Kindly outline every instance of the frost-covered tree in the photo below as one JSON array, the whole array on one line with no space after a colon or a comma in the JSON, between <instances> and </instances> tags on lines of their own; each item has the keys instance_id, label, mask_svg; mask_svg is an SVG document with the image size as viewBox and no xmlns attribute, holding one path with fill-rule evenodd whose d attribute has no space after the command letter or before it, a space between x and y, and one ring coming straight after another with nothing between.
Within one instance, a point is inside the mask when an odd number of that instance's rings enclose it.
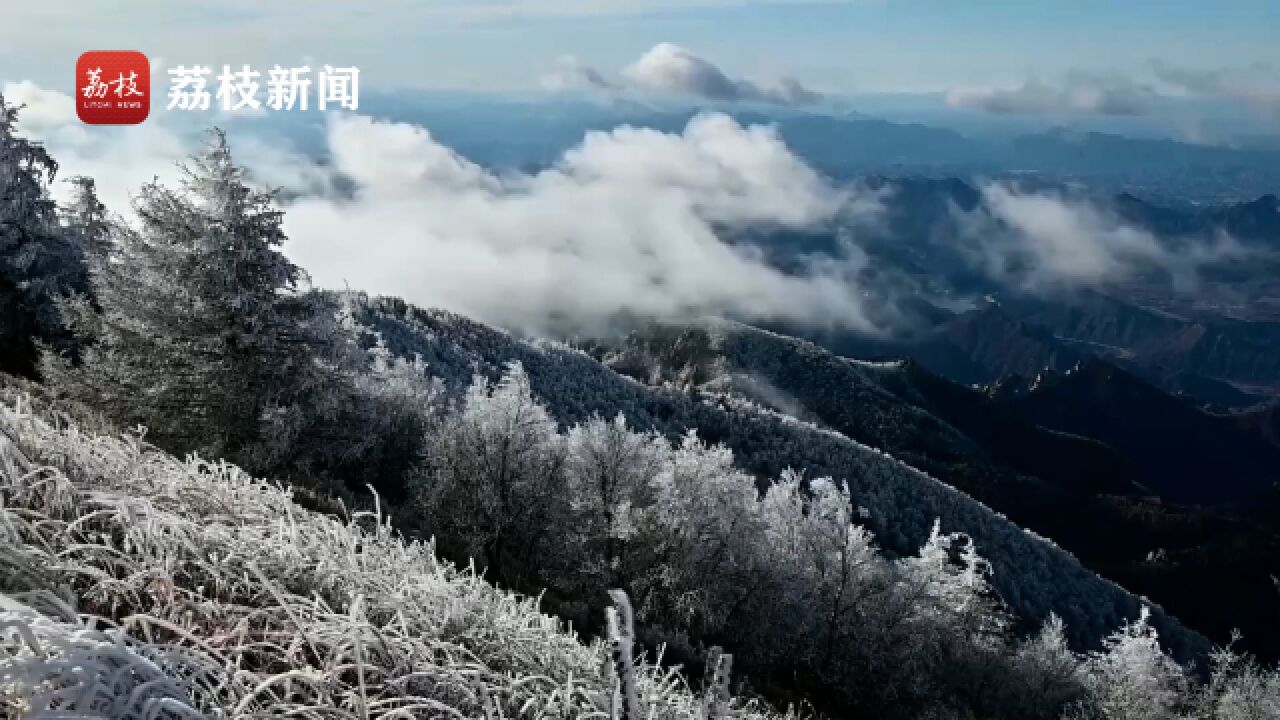
<instances>
[{"instance_id":1,"label":"frost-covered tree","mask_svg":"<svg viewBox=\"0 0 1280 720\"><path fill-rule=\"evenodd\" d=\"M430 375L428 366L419 355L407 360L390 353L379 335L367 354L371 361L366 371L357 373L354 382L355 406L366 408L365 417L357 419L353 428L372 443L362 452L353 456L368 475L360 480L377 487L393 501L411 507L408 485L413 475L421 468L425 454L426 438L439 421L445 390L442 381Z\"/></svg>"},{"instance_id":2,"label":"frost-covered tree","mask_svg":"<svg viewBox=\"0 0 1280 720\"><path fill-rule=\"evenodd\" d=\"M863 602L883 588L876 556L869 531L853 523L851 506L847 495L829 478L822 478L810 484L806 527L810 546L809 557L816 573L812 580L818 594L820 615L819 619L818 672L829 673L836 661L839 648L852 640L851 621L864 612Z\"/></svg>"},{"instance_id":3,"label":"frost-covered tree","mask_svg":"<svg viewBox=\"0 0 1280 720\"><path fill-rule=\"evenodd\" d=\"M261 435L249 459L255 467L275 474L297 477L326 491L366 493L369 485L396 506L407 500L407 482L422 462L426 435L436 417L443 391L440 381L430 376L422 358L405 359L388 352L381 337L358 323L350 312L350 296L312 292L304 297L312 357L307 378L310 390L278 405L262 419Z\"/></svg>"},{"instance_id":4,"label":"frost-covered tree","mask_svg":"<svg viewBox=\"0 0 1280 720\"><path fill-rule=\"evenodd\" d=\"M1057 718L1060 711L1078 701L1084 692L1084 673L1082 658L1070 649L1066 639L1064 624L1060 617L1051 614L1038 631L1021 640L1011 654L1001 659L1008 669L1001 672L1001 682L992 694L1004 709L1015 716L1026 718Z\"/></svg>"},{"instance_id":5,"label":"frost-covered tree","mask_svg":"<svg viewBox=\"0 0 1280 720\"><path fill-rule=\"evenodd\" d=\"M972 623L975 631L994 630L991 625L1000 622L1000 613L995 611L996 601L986 579L990 571L989 565L978 553L975 545L967 535L942 533L940 522L935 521L932 531L917 556L901 561L908 582L916 593L936 606Z\"/></svg>"},{"instance_id":6,"label":"frost-covered tree","mask_svg":"<svg viewBox=\"0 0 1280 720\"><path fill-rule=\"evenodd\" d=\"M74 176L68 181L74 187L72 199L58 209L66 238L84 253L91 270L99 270L110 255L112 226L106 206L99 200L94 179L86 176Z\"/></svg>"},{"instance_id":7,"label":"frost-covered tree","mask_svg":"<svg viewBox=\"0 0 1280 720\"><path fill-rule=\"evenodd\" d=\"M758 552L753 547L762 533L754 479L733 466L733 453L723 446L706 444L691 430L671 452L662 473L656 478L657 496L647 515L645 543L654 555L653 572L649 573L642 613L649 617L661 617L701 631L721 631L736 612L756 594Z\"/></svg>"},{"instance_id":8,"label":"frost-covered tree","mask_svg":"<svg viewBox=\"0 0 1280 720\"><path fill-rule=\"evenodd\" d=\"M886 563L878 556L868 531L853 523L853 513L847 496L831 479L821 478L806 485L799 474L789 471L767 491L760 508L766 531L762 546L768 557L767 564L775 578L773 596L786 609L780 616L782 634L771 642L793 658L805 656L817 674L834 675L847 643L861 641L869 610L868 604L883 598L888 579Z\"/></svg>"},{"instance_id":9,"label":"frost-covered tree","mask_svg":"<svg viewBox=\"0 0 1280 720\"><path fill-rule=\"evenodd\" d=\"M800 468L813 477L831 476L844 483L853 502L868 511L859 523L874 532L877 545L890 557L912 556L929 535L934 519L940 517L945 528L965 531L992 566L990 581L1021 627L1034 626L1055 611L1063 618L1068 638L1075 647L1091 646L1129 617L1135 616L1140 603L1132 594L1094 574L1068 553L949 487L945 475L932 477L911 467L914 462L860 445L849 438L742 403L710 386L697 396L644 386L620 376L585 353L549 343L523 340L443 310L421 310L394 298L382 298L365 305L361 318L384 334L393 351L409 357L418 352L431 364L431 371L451 385L464 386L476 372L495 377L507 361L521 361L539 398L562 424L586 422L594 413L610 419L622 410L633 427L657 430L672 439L695 427L701 437L733 448L735 466L750 473L758 487L776 478L788 467ZM1203 639L1157 608L1152 611L1152 624L1161 631L1162 642L1181 660L1208 649ZM734 344L748 343L733 355L754 358L750 365L775 378L767 366L778 353L774 342L759 348L761 334L752 332L756 339L738 338ZM880 424L874 407L860 401L847 404L851 415L872 413L872 424ZM802 345L789 351L803 360L805 374L812 368L813 353ZM877 383L867 384L869 393L885 396ZM680 343L701 355L696 345ZM892 427L900 417L885 420ZM640 608L640 594L631 593Z\"/></svg>"},{"instance_id":10,"label":"frost-covered tree","mask_svg":"<svg viewBox=\"0 0 1280 720\"><path fill-rule=\"evenodd\" d=\"M1230 647L1218 649L1212 656L1212 672L1209 682L1198 692L1196 715L1217 720L1280 720L1280 668L1264 669L1252 658L1237 653Z\"/></svg>"},{"instance_id":11,"label":"frost-covered tree","mask_svg":"<svg viewBox=\"0 0 1280 720\"><path fill-rule=\"evenodd\" d=\"M828 549L824 540L815 536L813 525L807 515L808 499L800 474L786 471L779 480L768 488L761 502L760 514L764 532L760 543L764 566L769 568L769 578L758 607L752 607L753 614L762 617L773 612L773 621L764 627L769 631L761 644L772 652L760 660L771 662L787 658L810 657L818 642L812 634L822 621L822 603L819 596L818 579L821 575L819 555L825 555Z\"/></svg>"},{"instance_id":12,"label":"frost-covered tree","mask_svg":"<svg viewBox=\"0 0 1280 720\"><path fill-rule=\"evenodd\" d=\"M468 390L458 411L445 419L428 445L429 465L418 491L431 529L446 548L451 545L488 568L503 581L514 582L533 566L533 558L552 548L550 519L564 516L564 444L554 420L533 397L525 370L514 363L497 383L478 377Z\"/></svg>"},{"instance_id":13,"label":"frost-covered tree","mask_svg":"<svg viewBox=\"0 0 1280 720\"><path fill-rule=\"evenodd\" d=\"M566 575L576 577L596 587L615 587L627 584L636 570L635 560L627 550L639 531L640 513L655 502L658 475L663 471L670 449L665 440L653 433L634 432L628 427L624 416L619 414L611 422L596 416L584 424L573 427L566 435L565 487L570 515L561 532L568 551L565 558L570 563Z\"/></svg>"},{"instance_id":14,"label":"frost-covered tree","mask_svg":"<svg viewBox=\"0 0 1280 720\"><path fill-rule=\"evenodd\" d=\"M1161 650L1157 631L1151 626L1147 609L1143 608L1139 617L1118 630L1105 640L1103 648L1092 656L1086 665L1088 697L1078 710L1078 717L1111 720L1164 720L1188 716L1188 692L1191 680L1186 670Z\"/></svg>"},{"instance_id":15,"label":"frost-covered tree","mask_svg":"<svg viewBox=\"0 0 1280 720\"><path fill-rule=\"evenodd\" d=\"M260 468L264 423L276 423L329 387L333 375L324 358L335 320L322 297L298 292L303 273L280 253L282 213L274 207L274 194L251 188L243 169L233 162L224 134L214 131L205 150L183 167L184 180L178 189L152 183L143 187L135 202L136 225L119 225L113 257L95 273L93 290L102 311L79 368L59 368L57 361L47 363L55 383L127 425L146 424L152 438L173 449L232 457ZM91 235L96 209L85 204L78 220Z\"/></svg>"},{"instance_id":16,"label":"frost-covered tree","mask_svg":"<svg viewBox=\"0 0 1280 720\"><path fill-rule=\"evenodd\" d=\"M1005 611L987 581L989 569L970 538L935 527L916 556L892 561L880 554L843 484L826 478L809 481L789 470L759 498L754 477L736 468L731 450L705 443L691 430L676 446L651 433L631 429L622 416L609 421L596 416L563 432L535 397L523 367L513 364L497 382L476 378L460 403L429 434L427 467L417 491L427 524L445 549L476 560L504 581L531 592L546 587L550 605L581 620L612 584L624 587L635 600L641 638L666 645L668 657L700 663L699 645L725 644L751 675L814 689L826 704L888 717L913 717L942 708L968 708L986 717L1052 718L1079 692L1078 662L1065 643L1060 622L1024 645L1012 643Z\"/></svg>"},{"instance_id":17,"label":"frost-covered tree","mask_svg":"<svg viewBox=\"0 0 1280 720\"><path fill-rule=\"evenodd\" d=\"M58 224L57 207L47 192L57 173L57 164L42 145L17 134L18 108L8 106L0 96L0 369L28 375L34 371L36 357L35 344L38 340L63 349L69 346L69 338L63 327L57 305L59 298L68 293L84 291L87 278L83 255L77 246L67 240Z\"/></svg>"},{"instance_id":18,"label":"frost-covered tree","mask_svg":"<svg viewBox=\"0 0 1280 720\"><path fill-rule=\"evenodd\" d=\"M873 635L879 642L873 653L926 680L908 689L919 697L963 695L972 699L986 696L1007 679L999 677L994 661L1006 651L1008 621L998 596L989 584L990 566L978 553L975 543L964 533L945 533L937 521L916 555L896 561L897 581L891 595L881 606L879 619L872 626L882 630Z\"/></svg>"}]
</instances>

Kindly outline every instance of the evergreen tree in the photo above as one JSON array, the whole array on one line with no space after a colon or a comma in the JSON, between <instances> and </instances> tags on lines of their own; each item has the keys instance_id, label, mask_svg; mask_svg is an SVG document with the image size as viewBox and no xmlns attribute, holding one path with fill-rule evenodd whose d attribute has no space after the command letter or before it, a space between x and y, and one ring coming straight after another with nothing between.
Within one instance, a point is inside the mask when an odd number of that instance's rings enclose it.
<instances>
[{"instance_id":1,"label":"evergreen tree","mask_svg":"<svg viewBox=\"0 0 1280 720\"><path fill-rule=\"evenodd\" d=\"M93 289L103 314L95 321L76 322L77 327L93 326L85 340L91 344L79 369L50 357L46 373L54 383L93 403L119 422L147 425L151 438L172 449L228 456L258 468L271 464L264 454L278 456L284 430L299 433L298 405L327 386L336 369L323 361L338 330L330 304L319 296L298 292L303 273L278 251L285 238L273 193L254 190L232 158L224 134L215 130L206 149L185 166L182 187L173 190L154 182L143 187L135 203L138 225L114 227L114 256L97 269ZM102 242L101 213L86 184L81 186L83 202L73 204L74 227L90 248ZM276 431L267 450L263 428L269 421Z\"/></svg>"},{"instance_id":2,"label":"evergreen tree","mask_svg":"<svg viewBox=\"0 0 1280 720\"><path fill-rule=\"evenodd\" d=\"M0 370L21 374L32 374L35 368L37 342L42 341L59 348L66 348L69 338L60 320L56 302L64 294L84 291L87 279L83 255L60 232L55 204L47 191L57 172L57 164L42 145L17 134L18 107L8 107L0 96Z\"/></svg>"},{"instance_id":3,"label":"evergreen tree","mask_svg":"<svg viewBox=\"0 0 1280 720\"><path fill-rule=\"evenodd\" d=\"M104 264L110 253L111 243L111 225L106 208L97 196L95 181L88 176L74 176L69 181L74 187L73 196L70 202L59 209L66 238L84 254L91 269L98 269Z\"/></svg>"}]
</instances>

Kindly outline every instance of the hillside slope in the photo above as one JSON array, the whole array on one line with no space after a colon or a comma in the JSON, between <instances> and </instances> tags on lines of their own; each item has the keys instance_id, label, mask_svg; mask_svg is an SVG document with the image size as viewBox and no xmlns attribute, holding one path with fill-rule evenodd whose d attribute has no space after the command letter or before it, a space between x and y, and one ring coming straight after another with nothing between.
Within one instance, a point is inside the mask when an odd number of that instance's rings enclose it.
<instances>
[{"instance_id":1,"label":"hillside slope","mask_svg":"<svg viewBox=\"0 0 1280 720\"><path fill-rule=\"evenodd\" d=\"M401 540L378 516L358 513L349 523L301 509L287 492L224 463L176 459L135 440L90 435L30 412L31 398L8 392L0 401L0 637L0 716L158 718L205 717L409 718L414 717L608 717L613 685L606 646L582 644L553 618L538 613L537 602L498 591L479 578L437 560L432 545ZM645 665L636 668L640 695L652 718L703 718L702 701L672 672ZM733 702L735 717L769 718L755 703Z\"/></svg>"},{"instance_id":2,"label":"hillside slope","mask_svg":"<svg viewBox=\"0 0 1280 720\"><path fill-rule=\"evenodd\" d=\"M391 298L368 301L361 311L362 320L379 331L391 352L407 356L420 355L431 373L453 387L463 387L475 373L496 378L509 362L522 363L535 393L563 425L583 421L594 415L612 417L622 411L634 427L655 429L673 438L695 428L703 439L727 445L744 468L759 477L776 477L790 467L812 477L828 476L847 481L853 502L867 511L866 523L887 553L901 557L913 553L928 537L937 519L945 530L968 533L994 568L992 582L1014 613L1031 627L1055 612L1066 621L1071 639L1081 647L1091 647L1112 630L1137 615L1143 601L1095 574L1058 546L1026 531L958 490L882 452L841 435L729 397L696 397L674 390L655 390L620 375L583 353L560 345L520 341L505 333L448 312L422 310ZM1154 622L1176 655L1189 658L1207 649L1205 640L1156 608Z\"/></svg>"}]
</instances>

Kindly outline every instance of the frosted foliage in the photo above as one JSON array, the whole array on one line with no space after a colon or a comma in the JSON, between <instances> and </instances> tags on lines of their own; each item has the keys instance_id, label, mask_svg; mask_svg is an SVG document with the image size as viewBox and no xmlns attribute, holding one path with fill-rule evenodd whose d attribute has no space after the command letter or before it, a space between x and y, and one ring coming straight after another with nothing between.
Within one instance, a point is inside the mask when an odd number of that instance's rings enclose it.
<instances>
[{"instance_id":1,"label":"frosted foliage","mask_svg":"<svg viewBox=\"0 0 1280 720\"><path fill-rule=\"evenodd\" d=\"M648 541L643 535L646 509L653 504L657 491L657 478L664 466L668 449L666 441L653 434L630 431L622 414L610 421L596 417L569 430L565 437L566 449L565 475L568 516L562 526L560 541L564 547L565 571L576 569L597 587L613 587L626 580L635 569L634 544Z\"/></svg>"},{"instance_id":2,"label":"frosted foliage","mask_svg":"<svg viewBox=\"0 0 1280 720\"><path fill-rule=\"evenodd\" d=\"M73 189L71 200L60 211L62 224L66 233L95 269L100 269L107 259L110 252L111 238L111 225L107 209L97 197L96 186L93 178L78 176L70 179Z\"/></svg>"},{"instance_id":3,"label":"frosted foliage","mask_svg":"<svg viewBox=\"0 0 1280 720\"><path fill-rule=\"evenodd\" d=\"M665 438L677 440L692 427L703 437L732 449L735 467L754 476L748 480L763 490L789 467L802 469L812 478L834 477L856 504L866 509L857 524L875 532L876 543L891 557L913 556L929 536L936 518L948 532L963 531L992 566L988 581L1007 604L1020 626L1036 626L1055 611L1065 620L1067 636L1075 647L1091 647L1122 623L1137 616L1142 600L1088 570L1064 550L1016 525L970 497L894 457L841 435L716 393L690 393L645 386L622 377L588 355L551 343L522 340L450 312L422 310L392 298L365 300L361 317L385 336L392 351L408 357L420 352L434 373L452 387L464 387L477 372L496 379L511 360L521 362L539 399L563 426L585 423L595 415L611 419L622 411L633 429L659 431ZM1180 658L1208 651L1209 643L1154 606L1151 623L1160 629L1163 642ZM870 424L894 426L898 420L860 403L847 408L849 413L867 417ZM700 364L677 358L674 368L698 368ZM632 593L639 614L644 615L645 605L640 595ZM683 348L699 356L698 343L681 344Z\"/></svg>"},{"instance_id":4,"label":"frosted foliage","mask_svg":"<svg viewBox=\"0 0 1280 720\"><path fill-rule=\"evenodd\" d=\"M402 540L378 514L357 514L347 522L305 511L292 503L290 493L226 464L174 458L132 440L85 435L72 426L57 427L26 409L30 401L18 395L0 403L0 708L5 717L247 718L608 717L613 686L607 647L583 644L528 600L496 590L472 573L459 571L435 558L432 545ZM648 717L700 719L702 703L677 674L638 661L633 675ZM767 717L751 703L734 701L734 717Z\"/></svg>"},{"instance_id":5,"label":"frosted foliage","mask_svg":"<svg viewBox=\"0 0 1280 720\"><path fill-rule=\"evenodd\" d=\"M0 260L4 261L2 268L7 272L27 270L36 262L40 247L41 235L47 235L55 221L55 207L47 192L47 186L55 177L57 164L40 144L27 140L16 133L18 109L6 105L0 96Z\"/></svg>"},{"instance_id":6,"label":"frosted foliage","mask_svg":"<svg viewBox=\"0 0 1280 720\"><path fill-rule=\"evenodd\" d=\"M991 566L980 556L972 540L961 533L944 534L939 523L935 523L933 530L916 557L903 560L902 565L908 581L921 596L946 611L966 620L975 630L994 631L999 629L1002 619L994 610L997 605L987 581Z\"/></svg>"},{"instance_id":7,"label":"frosted foliage","mask_svg":"<svg viewBox=\"0 0 1280 720\"><path fill-rule=\"evenodd\" d=\"M1139 618L1118 630L1105 641L1103 650L1093 656L1087 665L1093 716L1110 720L1160 720L1188 716L1183 707L1190 681L1186 671L1160 649L1157 632L1148 623L1148 613L1144 610Z\"/></svg>"},{"instance_id":8,"label":"frosted foliage","mask_svg":"<svg viewBox=\"0 0 1280 720\"><path fill-rule=\"evenodd\" d=\"M755 489L751 477L734 468L732 452L722 446L707 446L691 430L669 453L665 467L656 480L659 495L649 513L653 529L648 541L655 555L666 560L652 589L666 597L660 609L646 608L650 613L691 622L722 623L725 612L753 592L750 584L738 581L749 575L753 563L752 540L760 535Z\"/></svg>"},{"instance_id":9,"label":"frosted foliage","mask_svg":"<svg viewBox=\"0 0 1280 720\"><path fill-rule=\"evenodd\" d=\"M429 443L432 471L421 492L433 527L441 534L460 540L466 552L500 573L510 555L517 558L546 548L545 528L553 510L551 505L564 497L558 487L561 482L565 451L554 420L532 396L527 376L519 365L513 365L497 383L478 378L467 391L459 411L449 416Z\"/></svg>"},{"instance_id":10,"label":"frosted foliage","mask_svg":"<svg viewBox=\"0 0 1280 720\"><path fill-rule=\"evenodd\" d=\"M42 145L17 134L18 108L7 105L0 95L0 370L23 373L32 372L36 357L34 341L65 350L69 342L57 308L59 298L67 293L84 293L87 277L83 255L74 238L59 225L56 208L48 192L59 167Z\"/></svg>"},{"instance_id":11,"label":"frosted foliage","mask_svg":"<svg viewBox=\"0 0 1280 720\"><path fill-rule=\"evenodd\" d=\"M92 404L125 427L144 423L166 447L246 458L258 451L264 425L272 426L273 436L266 443L279 446L283 436L299 432L289 415L314 395L327 374L315 356L329 320L313 300L294 293L302 273L281 255L281 213L273 207L274 195L250 188L243 169L233 163L224 135L215 131L203 152L189 159L181 188L173 189L154 182L143 187L135 199L136 225L113 225L111 260L95 263L92 290L103 310L77 373L54 370L48 376L66 393ZM92 225L97 208L80 208L81 224Z\"/></svg>"},{"instance_id":12,"label":"frosted foliage","mask_svg":"<svg viewBox=\"0 0 1280 720\"><path fill-rule=\"evenodd\" d=\"M623 541L635 533L634 509L651 504L656 491L656 480L663 467L666 451L666 441L654 435L629 431L624 416L620 414L611 421L595 418L570 430L566 439L568 492L579 522L591 533Z\"/></svg>"},{"instance_id":13,"label":"frosted foliage","mask_svg":"<svg viewBox=\"0 0 1280 720\"><path fill-rule=\"evenodd\" d=\"M759 496L755 479L736 467L734 453L723 445L707 444L692 429L673 443L654 433L632 429L621 414L608 421L598 415L561 430L535 396L523 365L513 364L496 380L476 378L430 440L431 472L422 482L429 524L503 579L535 577L555 593L585 600L568 608L588 607L604 588L625 587L633 599L640 628L660 638L726 638L744 668L764 674L781 667L825 688L840 687L842 706L899 718L965 706L984 717L1057 718L1065 709L1077 717L1149 717L1131 713L1208 705L1160 646L1146 613L1114 635L1101 653L1084 659L1069 648L1063 621L1052 614L1037 633L1020 640L1013 636L1009 613L989 582L993 571L968 534L945 531L937 521L914 555L893 559L881 554L843 482L824 477L809 480L788 469ZM1262 707L1268 674L1236 672L1213 697L1220 706Z\"/></svg>"},{"instance_id":14,"label":"frosted foliage","mask_svg":"<svg viewBox=\"0 0 1280 720\"><path fill-rule=\"evenodd\" d=\"M1234 653L1229 647L1216 652L1213 657L1213 674L1210 682L1202 691L1198 710L1203 716L1227 720L1280 720L1280 672L1268 672L1251 659Z\"/></svg>"}]
</instances>

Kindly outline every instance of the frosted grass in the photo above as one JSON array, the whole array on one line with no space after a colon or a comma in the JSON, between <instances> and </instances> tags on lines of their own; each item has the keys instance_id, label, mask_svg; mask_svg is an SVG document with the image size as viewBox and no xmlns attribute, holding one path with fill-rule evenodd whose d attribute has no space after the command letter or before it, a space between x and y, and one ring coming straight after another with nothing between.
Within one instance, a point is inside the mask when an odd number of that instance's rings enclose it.
<instances>
[{"instance_id":1,"label":"frosted grass","mask_svg":"<svg viewBox=\"0 0 1280 720\"><path fill-rule=\"evenodd\" d=\"M19 393L0 405L0 715L37 718L96 717L129 718L608 718L618 689L607 646L583 643L557 620L538 611L537 601L496 590L469 569L459 570L437 558L431 543L404 540L379 513L355 513L347 522L305 510L292 503L290 492L224 463L171 457L129 436L117 438L82 433L74 425L31 410L31 399ZM676 671L638 661L634 677L647 718L704 718L706 704ZM777 717L753 701L734 700L734 718Z\"/></svg>"}]
</instances>

